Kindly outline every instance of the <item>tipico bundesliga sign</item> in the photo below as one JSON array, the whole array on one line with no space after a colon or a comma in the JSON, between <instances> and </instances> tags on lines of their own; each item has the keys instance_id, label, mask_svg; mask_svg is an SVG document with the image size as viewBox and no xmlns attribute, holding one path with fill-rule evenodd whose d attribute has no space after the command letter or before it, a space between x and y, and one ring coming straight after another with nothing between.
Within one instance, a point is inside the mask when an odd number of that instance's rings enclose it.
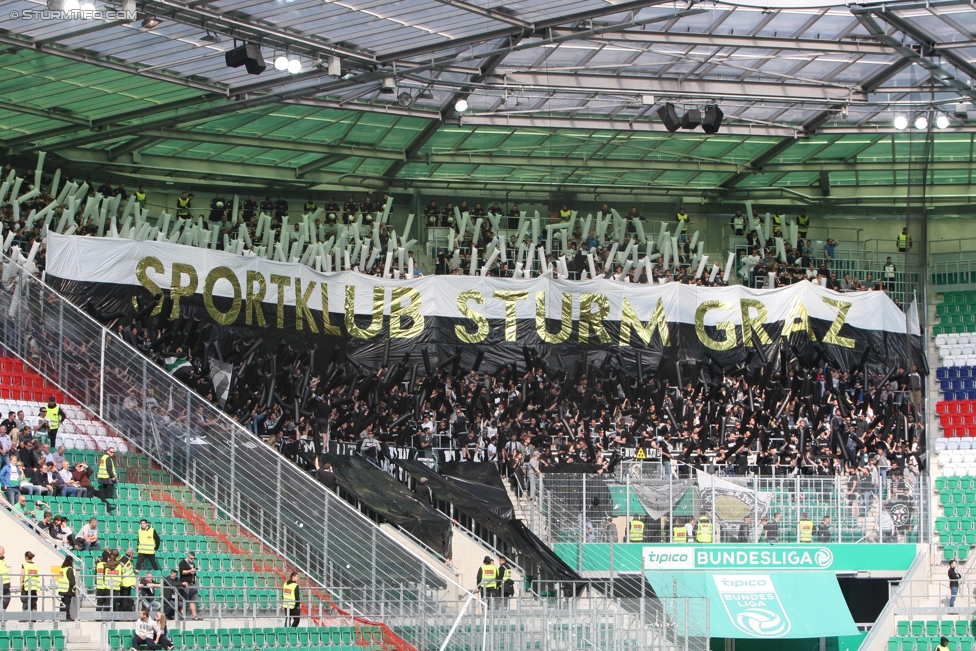
<instances>
[{"instance_id":1,"label":"tipico bundesliga sign","mask_svg":"<svg viewBox=\"0 0 976 651\"><path fill-rule=\"evenodd\" d=\"M746 547L740 545L683 547L677 545L643 546L643 564L645 570L671 571L676 570L814 570L830 570L834 564L834 554L828 547L811 545Z\"/></svg>"}]
</instances>

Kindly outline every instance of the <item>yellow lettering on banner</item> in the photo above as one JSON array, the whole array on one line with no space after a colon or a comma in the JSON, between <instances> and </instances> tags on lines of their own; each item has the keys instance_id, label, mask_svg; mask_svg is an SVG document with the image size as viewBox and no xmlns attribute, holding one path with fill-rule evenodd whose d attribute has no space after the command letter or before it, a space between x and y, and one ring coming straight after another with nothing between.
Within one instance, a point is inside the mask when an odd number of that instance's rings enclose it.
<instances>
[{"instance_id":1,"label":"yellow lettering on banner","mask_svg":"<svg viewBox=\"0 0 976 651\"><path fill-rule=\"evenodd\" d=\"M638 448L637 454L636 457L638 459L646 459L646 455L643 448Z\"/></svg>"},{"instance_id":2,"label":"yellow lettering on banner","mask_svg":"<svg viewBox=\"0 0 976 651\"><path fill-rule=\"evenodd\" d=\"M840 336L839 332L846 321L847 315L853 303L836 300L825 296L821 298L825 303L838 308L838 314L825 335L823 339L823 343L832 344L848 348L855 348L855 343L854 339Z\"/></svg>"},{"instance_id":3,"label":"yellow lettering on banner","mask_svg":"<svg viewBox=\"0 0 976 651\"><path fill-rule=\"evenodd\" d=\"M370 325L364 329L358 327L355 322L355 285L347 285L345 299L345 326L351 336L361 339L370 339L380 334L383 323L383 311L385 291L383 287L373 287L373 301Z\"/></svg>"},{"instance_id":4,"label":"yellow lettering on banner","mask_svg":"<svg viewBox=\"0 0 976 651\"><path fill-rule=\"evenodd\" d=\"M425 324L425 319L420 310L422 299L420 294L416 289L408 287L397 287L392 290L391 297L390 322L390 338L415 338L423 332ZM405 317L411 319L411 325L403 328L402 321ZM409 299L409 303L405 307L402 304L403 299Z\"/></svg>"},{"instance_id":5,"label":"yellow lettering on banner","mask_svg":"<svg viewBox=\"0 0 976 651\"><path fill-rule=\"evenodd\" d=\"M654 332L658 332L663 346L670 346L670 336L663 305L663 301L659 298L652 315L646 326L642 323L628 298L624 296L622 300L622 311L620 325L620 333L619 346L630 346L631 334L632 329L637 334L645 346L651 343Z\"/></svg>"},{"instance_id":6,"label":"yellow lettering on banner","mask_svg":"<svg viewBox=\"0 0 976 651\"><path fill-rule=\"evenodd\" d=\"M229 267L221 266L214 268L209 272L205 281L203 295L205 307L213 320L222 325L230 325L236 322L241 309L241 286L235 273ZM215 306L213 293L216 283L219 279L225 279L230 283L234 293L230 309L225 314Z\"/></svg>"},{"instance_id":7,"label":"yellow lettering on banner","mask_svg":"<svg viewBox=\"0 0 976 651\"><path fill-rule=\"evenodd\" d=\"M140 284L144 287L155 297L159 297L163 295L162 289L147 275L147 270L151 269L158 274L163 274L165 269L163 263L156 257L149 256L139 261L136 266L136 277ZM151 313L152 316L156 316L161 312L164 301L160 300ZM140 310L137 297L133 295L132 300L133 307L136 311Z\"/></svg>"},{"instance_id":8,"label":"yellow lettering on banner","mask_svg":"<svg viewBox=\"0 0 976 651\"><path fill-rule=\"evenodd\" d=\"M262 303L267 291L267 285L264 276L259 271L247 270L245 314L245 321L247 325L252 325L256 320L257 326L264 327L266 324L262 307ZM257 293L254 290L254 285L255 281L258 285ZM252 320L252 314L256 317Z\"/></svg>"},{"instance_id":9,"label":"yellow lettering on banner","mask_svg":"<svg viewBox=\"0 0 976 651\"><path fill-rule=\"evenodd\" d=\"M173 303L170 318L178 318L180 313L180 302L182 297L187 296L191 296L195 293L198 283L198 276L194 267L188 264L178 263L174 263L172 268L171 285L170 293ZM188 276L189 282L185 285L182 284L182 278L184 275Z\"/></svg>"},{"instance_id":10,"label":"yellow lettering on banner","mask_svg":"<svg viewBox=\"0 0 976 651\"><path fill-rule=\"evenodd\" d=\"M799 295L795 294L792 298L783 327L781 338L789 338L792 333L797 332L806 332L807 336L810 341L816 341L816 337L806 309L801 300Z\"/></svg>"},{"instance_id":11,"label":"yellow lettering on banner","mask_svg":"<svg viewBox=\"0 0 976 651\"><path fill-rule=\"evenodd\" d=\"M724 331L725 335L724 341L713 339L708 333L704 324L704 315L712 309L727 310L735 310L734 305L725 300L711 300L702 302L697 309L695 319L696 332L700 341L708 348L718 351L728 350L734 347L736 343L735 324L731 321L720 321L716 323L716 329Z\"/></svg>"},{"instance_id":12,"label":"yellow lettering on banner","mask_svg":"<svg viewBox=\"0 0 976 651\"><path fill-rule=\"evenodd\" d=\"M526 300L528 295L526 291L496 291L492 294L494 299L505 301L505 341L517 341L517 336L516 302Z\"/></svg>"},{"instance_id":13,"label":"yellow lettering on banner","mask_svg":"<svg viewBox=\"0 0 976 651\"><path fill-rule=\"evenodd\" d=\"M753 346L752 339L753 332L758 338L761 345L768 345L773 342L765 330L763 325L768 317L768 311L764 304L760 301L755 299L741 299L740 302L742 324L743 346ZM752 317L749 309L756 309L757 317Z\"/></svg>"},{"instance_id":14,"label":"yellow lettering on banner","mask_svg":"<svg viewBox=\"0 0 976 651\"><path fill-rule=\"evenodd\" d=\"M469 333L465 325L456 325L454 329L456 337L464 343L480 343L486 338L489 332L489 324L487 318L477 312L468 305L469 300L482 305L486 304L486 298L483 293L475 290L466 290L458 295L457 304L459 312L466 318L474 322L477 330L473 333Z\"/></svg>"},{"instance_id":15,"label":"yellow lettering on banner","mask_svg":"<svg viewBox=\"0 0 976 651\"><path fill-rule=\"evenodd\" d=\"M563 293L561 301L560 328L559 332L555 334L549 332L547 327L546 310L546 294L542 292L536 292L536 329L539 336L544 342L553 344L566 342L572 331L572 293Z\"/></svg>"},{"instance_id":16,"label":"yellow lettering on banner","mask_svg":"<svg viewBox=\"0 0 976 651\"><path fill-rule=\"evenodd\" d=\"M610 343L611 340L602 323L609 313L609 301L607 297L598 293L580 293L579 341L585 343L590 342L591 332L596 334L600 343ZM594 304L597 308L596 313L592 309Z\"/></svg>"},{"instance_id":17,"label":"yellow lettering on banner","mask_svg":"<svg viewBox=\"0 0 976 651\"><path fill-rule=\"evenodd\" d=\"M313 315L308 306L310 298L316 284L316 282L312 280L303 294L302 287L302 281L300 277L295 277L295 303L296 329L300 331L304 329L304 323L307 318L309 329L314 333L318 333L318 328ZM325 318L328 318L326 310Z\"/></svg>"},{"instance_id":18,"label":"yellow lettering on banner","mask_svg":"<svg viewBox=\"0 0 976 651\"><path fill-rule=\"evenodd\" d=\"M277 286L277 328L284 329L284 289L291 286L292 282L292 278L287 276L272 274L270 278L271 283Z\"/></svg>"},{"instance_id":19,"label":"yellow lettering on banner","mask_svg":"<svg viewBox=\"0 0 976 651\"><path fill-rule=\"evenodd\" d=\"M321 283L320 288L321 294L323 325L323 334L333 336L341 336L341 331L340 327L336 326L331 323L329 308L329 300L328 287L327 283Z\"/></svg>"}]
</instances>

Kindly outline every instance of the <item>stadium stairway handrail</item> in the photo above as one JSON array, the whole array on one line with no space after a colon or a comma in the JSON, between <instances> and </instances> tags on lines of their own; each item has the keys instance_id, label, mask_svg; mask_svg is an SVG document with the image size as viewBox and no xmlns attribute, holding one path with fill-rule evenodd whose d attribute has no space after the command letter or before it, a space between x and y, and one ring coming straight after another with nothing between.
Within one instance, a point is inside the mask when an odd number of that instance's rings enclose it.
<instances>
[{"instance_id":1,"label":"stadium stairway handrail","mask_svg":"<svg viewBox=\"0 0 976 651\"><path fill-rule=\"evenodd\" d=\"M859 648L859 651L886 651L888 638L895 633L896 611L900 598L919 582L914 579L916 572L926 570L928 561L929 549L928 545L918 545L919 552L906 573L902 578L894 595L889 598L887 603Z\"/></svg>"}]
</instances>

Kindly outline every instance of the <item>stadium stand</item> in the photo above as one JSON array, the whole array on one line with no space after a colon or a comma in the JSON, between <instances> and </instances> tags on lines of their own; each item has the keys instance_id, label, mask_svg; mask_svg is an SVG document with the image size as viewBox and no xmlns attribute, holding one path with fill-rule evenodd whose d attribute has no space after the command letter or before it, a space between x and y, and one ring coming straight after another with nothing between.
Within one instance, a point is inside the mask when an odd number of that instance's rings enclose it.
<instances>
[{"instance_id":1,"label":"stadium stand","mask_svg":"<svg viewBox=\"0 0 976 651\"><path fill-rule=\"evenodd\" d=\"M888 641L888 651L935 651L942 637L948 637L950 651L972 651L976 643L976 639L972 621L959 619L914 619L904 620L900 619L897 623L898 634L890 637Z\"/></svg>"}]
</instances>

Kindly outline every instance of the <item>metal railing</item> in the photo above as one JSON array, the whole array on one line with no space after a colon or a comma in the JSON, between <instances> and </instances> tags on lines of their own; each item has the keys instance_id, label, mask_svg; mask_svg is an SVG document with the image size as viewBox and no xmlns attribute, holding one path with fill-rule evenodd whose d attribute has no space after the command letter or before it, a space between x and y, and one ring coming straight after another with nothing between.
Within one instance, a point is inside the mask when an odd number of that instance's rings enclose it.
<instances>
[{"instance_id":1,"label":"metal railing","mask_svg":"<svg viewBox=\"0 0 976 651\"><path fill-rule=\"evenodd\" d=\"M550 544L571 543L579 548L575 559L565 559L578 570L586 570L584 558L594 560L582 549L586 543L622 542L627 535L626 526L634 516L645 522L643 541L649 543L670 543L673 529L706 514L713 524L714 543L798 542L800 520L805 514L814 524L817 542L926 542L931 540L927 477L919 477L912 483L882 479L878 484L849 493L846 477L724 477L701 483L692 477L625 475L621 478L560 474L543 475L540 488L530 500L530 527ZM608 518L614 518L613 529L605 525ZM602 558L601 567L609 560Z\"/></svg>"}]
</instances>

